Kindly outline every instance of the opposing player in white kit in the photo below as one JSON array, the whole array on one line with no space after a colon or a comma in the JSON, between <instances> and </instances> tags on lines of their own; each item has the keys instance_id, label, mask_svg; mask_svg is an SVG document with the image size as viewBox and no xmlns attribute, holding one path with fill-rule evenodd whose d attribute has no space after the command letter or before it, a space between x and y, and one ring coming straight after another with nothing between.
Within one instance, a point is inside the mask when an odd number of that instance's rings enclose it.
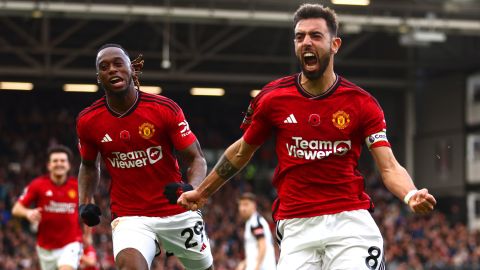
<instances>
[{"instance_id":1,"label":"opposing player in white kit","mask_svg":"<svg viewBox=\"0 0 480 270\"><path fill-rule=\"evenodd\" d=\"M377 270L385 268L383 240L379 230L368 210L373 209L373 203L364 190L364 179L356 169L362 146L365 141L381 174L384 185L398 198L404 200L414 213L428 213L434 209L437 200L425 189L417 190L406 170L397 162L388 142L383 112L377 101L367 92L334 72L334 56L340 48L342 41L337 35L338 24L335 11L317 4L303 4L294 14L294 34L295 52L303 72L276 80L266 85L251 103L243 123L244 135L227 149L213 170L197 188L180 196L178 203L189 209L195 210L203 206L209 196L216 191L246 165L254 153L273 133L275 137L278 164L274 175L273 184L278 192L278 197L273 206L273 214L277 224L277 236L280 241L280 255L277 270L319 269Z\"/></svg>"},{"instance_id":2,"label":"opposing player in white kit","mask_svg":"<svg viewBox=\"0 0 480 270\"><path fill-rule=\"evenodd\" d=\"M276 268L275 253L272 236L268 223L257 211L256 196L252 193L247 192L241 195L238 202L238 208L241 219L246 220L244 234L244 243L245 259L237 268L237 270L275 270Z\"/></svg>"}]
</instances>

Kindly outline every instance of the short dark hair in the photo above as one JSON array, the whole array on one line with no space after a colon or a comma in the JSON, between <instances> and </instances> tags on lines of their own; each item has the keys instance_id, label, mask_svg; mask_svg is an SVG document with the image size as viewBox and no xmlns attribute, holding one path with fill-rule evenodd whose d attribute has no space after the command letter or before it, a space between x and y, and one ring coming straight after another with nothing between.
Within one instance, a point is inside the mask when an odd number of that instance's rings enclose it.
<instances>
[{"instance_id":1,"label":"short dark hair","mask_svg":"<svg viewBox=\"0 0 480 270\"><path fill-rule=\"evenodd\" d=\"M107 48L113 47L121 49L127 56L127 57L131 58L130 57L128 53L120 44L112 43L108 43L103 45L97 50L97 54L102 50L106 48Z\"/></svg>"},{"instance_id":2,"label":"short dark hair","mask_svg":"<svg viewBox=\"0 0 480 270\"><path fill-rule=\"evenodd\" d=\"M294 14L293 23L294 28L296 27L298 22L301 20L313 18L321 18L325 20L330 33L333 36L337 36L338 27L338 23L337 16L334 10L319 4L311 4L307 3L301 5Z\"/></svg>"},{"instance_id":3,"label":"short dark hair","mask_svg":"<svg viewBox=\"0 0 480 270\"><path fill-rule=\"evenodd\" d=\"M256 195L250 192L246 192L242 194L241 194L239 198L239 200L249 200L253 202L256 202Z\"/></svg>"},{"instance_id":4,"label":"short dark hair","mask_svg":"<svg viewBox=\"0 0 480 270\"><path fill-rule=\"evenodd\" d=\"M67 156L69 162L73 161L72 160L73 154L71 150L67 147L63 145L53 145L47 149L47 157L49 162L50 160L50 158L53 153L65 153Z\"/></svg>"}]
</instances>

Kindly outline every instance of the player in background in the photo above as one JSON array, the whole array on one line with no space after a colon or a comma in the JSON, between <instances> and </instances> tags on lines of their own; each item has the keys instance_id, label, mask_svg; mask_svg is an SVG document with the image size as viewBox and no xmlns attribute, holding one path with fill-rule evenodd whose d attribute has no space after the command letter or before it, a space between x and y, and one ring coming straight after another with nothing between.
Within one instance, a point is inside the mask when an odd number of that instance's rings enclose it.
<instances>
[{"instance_id":1,"label":"player in background","mask_svg":"<svg viewBox=\"0 0 480 270\"><path fill-rule=\"evenodd\" d=\"M84 270L101 270L98 266L98 260L97 253L94 246L93 245L92 228L90 227L85 226L83 236L83 252L80 259L80 265L79 269Z\"/></svg>"},{"instance_id":2,"label":"player in background","mask_svg":"<svg viewBox=\"0 0 480 270\"><path fill-rule=\"evenodd\" d=\"M213 268L213 260L201 213L188 211L176 204L179 194L184 190L190 190L204 178L206 173L206 164L200 145L185 118L181 108L173 101L165 97L139 92L138 75L143 65L141 57L131 61L125 49L116 44L106 44L99 49L96 58L97 79L106 95L81 112L77 119L77 132L79 140L79 148L82 159L79 174L79 190L80 212L83 222L89 226L96 226L100 221L101 211L98 206L90 203L99 181L99 166L96 155L100 154L111 177L110 199L112 235L115 263L119 269L149 269L155 256L160 250L160 246L177 257L187 269L201 270ZM174 150L188 167L186 178L188 184L183 182Z\"/></svg>"},{"instance_id":3,"label":"player in background","mask_svg":"<svg viewBox=\"0 0 480 270\"><path fill-rule=\"evenodd\" d=\"M78 187L76 178L68 175L69 171L71 167L70 162L72 157L72 153L70 149L62 145L58 145L49 148L47 152L48 161L47 166L48 173L36 178L24 189L23 193L14 205L12 209L12 214L18 217L26 218L34 227L38 223L37 240L37 252L42 270L66 270L77 269L82 249L81 245L82 237L82 233L79 220L78 209ZM34 208L29 207L34 204Z\"/></svg>"},{"instance_id":4,"label":"player in background","mask_svg":"<svg viewBox=\"0 0 480 270\"><path fill-rule=\"evenodd\" d=\"M334 57L343 42L337 34L338 24L335 11L318 4L304 4L294 13L294 40L295 52L301 67L300 73L278 79L266 85L251 103L243 123L244 134L240 139L227 148L224 154L203 182L192 191L183 193L177 202L185 207L194 210L201 208L209 197L246 165L254 153L273 132L275 136L278 164L274 173L273 184L279 193L273 205L273 216L277 223L276 235L280 241L280 255L277 270L306 269L385 269L383 239L378 228L368 210L373 209L373 202L365 192L364 179L356 169L363 142L365 142L376 163L386 187L397 197L406 203L414 213L428 213L434 209L437 200L425 189L417 190L407 171L398 163L392 152L386 133L386 125L381 107L369 93L334 72Z\"/></svg>"},{"instance_id":5,"label":"player in background","mask_svg":"<svg viewBox=\"0 0 480 270\"><path fill-rule=\"evenodd\" d=\"M257 211L256 195L248 192L241 195L238 201L238 210L241 218L245 221L244 238L244 242L245 260L241 262L237 270L275 270L276 268L275 253L272 235L268 223Z\"/></svg>"}]
</instances>

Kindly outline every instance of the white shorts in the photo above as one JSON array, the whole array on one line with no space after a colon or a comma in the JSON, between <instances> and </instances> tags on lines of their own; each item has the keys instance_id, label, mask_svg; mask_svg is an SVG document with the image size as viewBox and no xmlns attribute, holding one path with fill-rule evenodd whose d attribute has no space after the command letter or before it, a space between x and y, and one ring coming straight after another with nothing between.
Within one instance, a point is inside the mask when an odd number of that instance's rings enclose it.
<instances>
[{"instance_id":1,"label":"white shorts","mask_svg":"<svg viewBox=\"0 0 480 270\"><path fill-rule=\"evenodd\" d=\"M277 221L277 238L280 242L280 255L277 270L320 270L376 270L385 269L383 239L375 222L367 210L356 210L343 212L331 215L326 215L308 218L296 218Z\"/></svg>"},{"instance_id":2,"label":"white shorts","mask_svg":"<svg viewBox=\"0 0 480 270\"><path fill-rule=\"evenodd\" d=\"M133 216L119 217L112 221L112 234L114 257L122 250L128 248L133 248L139 251L147 261L149 269L155 256L159 251L158 243L169 253L173 253L182 263L189 270L205 270L213 264L213 260L210 248L210 244L205 231L205 225L199 212L188 211L177 215L165 217L147 217Z\"/></svg>"},{"instance_id":3,"label":"white shorts","mask_svg":"<svg viewBox=\"0 0 480 270\"><path fill-rule=\"evenodd\" d=\"M66 265L70 266L74 269L78 268L80 257L83 252L82 248L82 244L79 242L74 242L68 244L61 248L51 250L42 248L38 246L36 247L39 258L40 264L42 270L55 270L62 266Z\"/></svg>"}]
</instances>

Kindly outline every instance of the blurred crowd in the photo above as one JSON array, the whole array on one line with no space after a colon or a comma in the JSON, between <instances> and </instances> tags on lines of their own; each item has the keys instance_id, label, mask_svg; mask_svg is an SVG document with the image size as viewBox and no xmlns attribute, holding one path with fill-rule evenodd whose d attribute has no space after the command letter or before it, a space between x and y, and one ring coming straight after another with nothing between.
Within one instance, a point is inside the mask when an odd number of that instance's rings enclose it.
<instances>
[{"instance_id":1,"label":"blurred crowd","mask_svg":"<svg viewBox=\"0 0 480 270\"><path fill-rule=\"evenodd\" d=\"M69 146L76 152L75 118L79 111L95 99L79 101L75 96L52 96L39 100L33 96L19 98L13 95L0 100L1 111L0 120L0 269L10 270L21 269L39 269L35 249L35 235L26 221L11 217L11 208L27 183L37 176L45 172L45 152L49 145L60 143ZM463 219L438 210L427 216L413 216L405 205L391 195L383 186L374 171L367 173L368 192L373 198L376 208L372 214L384 235L387 266L388 270L427 269L480 269L480 236L478 231L469 231ZM249 191L258 194L258 207L263 216L270 220L273 229L270 206L276 195L269 181L275 163L272 143L270 142L259 150L254 160L236 179L231 181L219 192L213 196L203 211L207 232L211 242L216 270L235 269L236 265L244 257L243 244L243 225L237 214L237 198L242 192ZM218 117L202 114L204 106L192 105L187 107L181 104L190 120L190 124L201 142L210 167L225 146L240 135L238 128L241 118L240 112ZM93 230L93 241L98 257L98 262L101 269L115 269L112 248L108 197L109 175L102 175L102 179L96 195L96 201L104 211L102 223ZM151 269L183 269L174 256L167 256L164 250L156 259ZM72 174L76 174L79 159L77 155L73 163L75 168Z\"/></svg>"}]
</instances>

